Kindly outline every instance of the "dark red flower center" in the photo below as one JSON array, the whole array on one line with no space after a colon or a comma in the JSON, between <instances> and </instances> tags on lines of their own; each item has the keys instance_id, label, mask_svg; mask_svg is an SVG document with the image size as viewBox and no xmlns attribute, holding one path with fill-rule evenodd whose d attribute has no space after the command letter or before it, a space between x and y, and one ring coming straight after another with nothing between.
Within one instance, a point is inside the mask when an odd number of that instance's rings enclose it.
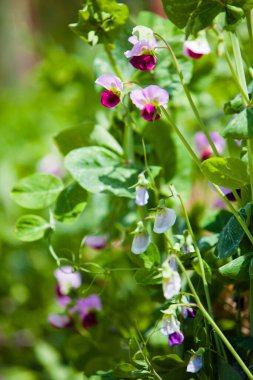
<instances>
[{"instance_id":1,"label":"dark red flower center","mask_svg":"<svg viewBox=\"0 0 253 380\"><path fill-rule=\"evenodd\" d=\"M142 112L142 116L145 120L150 121L156 120L160 118L160 116L158 112L157 111L157 107L152 104L148 104L143 108Z\"/></svg>"},{"instance_id":2,"label":"dark red flower center","mask_svg":"<svg viewBox=\"0 0 253 380\"><path fill-rule=\"evenodd\" d=\"M144 55L136 56L132 57L129 61L131 63L134 68L144 71L149 71L153 69L155 67L156 63L156 57L153 55L148 55L142 54Z\"/></svg>"},{"instance_id":3,"label":"dark red flower center","mask_svg":"<svg viewBox=\"0 0 253 380\"><path fill-rule=\"evenodd\" d=\"M101 93L101 102L105 107L110 108L114 107L118 104L120 103L120 97L112 91L108 90L106 90Z\"/></svg>"}]
</instances>

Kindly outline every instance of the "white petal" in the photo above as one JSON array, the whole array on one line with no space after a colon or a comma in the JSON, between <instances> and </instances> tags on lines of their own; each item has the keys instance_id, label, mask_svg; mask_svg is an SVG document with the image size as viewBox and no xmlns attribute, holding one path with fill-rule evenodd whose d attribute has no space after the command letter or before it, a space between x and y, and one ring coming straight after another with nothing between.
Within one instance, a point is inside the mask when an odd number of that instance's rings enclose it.
<instances>
[{"instance_id":1,"label":"white petal","mask_svg":"<svg viewBox=\"0 0 253 380\"><path fill-rule=\"evenodd\" d=\"M148 203L149 195L147 188L141 186L137 186L136 189L136 196L135 203L139 206L143 206L147 204Z\"/></svg>"},{"instance_id":2,"label":"white petal","mask_svg":"<svg viewBox=\"0 0 253 380\"><path fill-rule=\"evenodd\" d=\"M194 355L190 358L190 360L187 366L187 372L194 373L198 372L203 366L202 359L200 356Z\"/></svg>"},{"instance_id":3,"label":"white petal","mask_svg":"<svg viewBox=\"0 0 253 380\"><path fill-rule=\"evenodd\" d=\"M143 91L143 90L138 89L136 90L131 91L130 96L130 98L134 105L141 110L144 108L147 103L146 97L144 96Z\"/></svg>"},{"instance_id":4,"label":"white petal","mask_svg":"<svg viewBox=\"0 0 253 380\"><path fill-rule=\"evenodd\" d=\"M169 300L171 298L179 293L181 288L181 280L180 276L178 272L172 271L172 274L170 278L163 278L163 289L164 297Z\"/></svg>"},{"instance_id":5,"label":"white petal","mask_svg":"<svg viewBox=\"0 0 253 380\"><path fill-rule=\"evenodd\" d=\"M166 231L173 226L176 220L176 214L174 210L169 208L165 208L157 212L155 219L155 221L153 231L156 233L162 233Z\"/></svg>"},{"instance_id":6,"label":"white petal","mask_svg":"<svg viewBox=\"0 0 253 380\"><path fill-rule=\"evenodd\" d=\"M130 43L134 45L140 41L138 40L137 36L134 35L130 37L129 36L128 40Z\"/></svg>"},{"instance_id":7,"label":"white petal","mask_svg":"<svg viewBox=\"0 0 253 380\"><path fill-rule=\"evenodd\" d=\"M204 54L202 55L208 54L211 52L210 47L206 39L197 39L195 40L189 40L184 42L184 48L191 50L193 53L200 54Z\"/></svg>"},{"instance_id":8,"label":"white petal","mask_svg":"<svg viewBox=\"0 0 253 380\"><path fill-rule=\"evenodd\" d=\"M104 74L102 75L96 79L95 83L100 85L108 90L113 90L115 89L122 93L123 89L123 84L121 80L116 76L112 74Z\"/></svg>"},{"instance_id":9,"label":"white petal","mask_svg":"<svg viewBox=\"0 0 253 380\"><path fill-rule=\"evenodd\" d=\"M162 323L161 330L162 334L167 336L177 331L180 331L180 323L176 318L174 315L171 315L167 316L162 319Z\"/></svg>"},{"instance_id":10,"label":"white petal","mask_svg":"<svg viewBox=\"0 0 253 380\"><path fill-rule=\"evenodd\" d=\"M135 235L133 240L131 249L132 253L136 254L140 254L145 252L147 249L150 243L150 238L148 234L139 234Z\"/></svg>"},{"instance_id":11,"label":"white petal","mask_svg":"<svg viewBox=\"0 0 253 380\"><path fill-rule=\"evenodd\" d=\"M126 51L124 54L127 58L130 58L135 56L139 56L143 54L143 52L154 52L154 51L156 47L156 43L153 42L148 40L143 40L134 44L131 50Z\"/></svg>"}]
</instances>

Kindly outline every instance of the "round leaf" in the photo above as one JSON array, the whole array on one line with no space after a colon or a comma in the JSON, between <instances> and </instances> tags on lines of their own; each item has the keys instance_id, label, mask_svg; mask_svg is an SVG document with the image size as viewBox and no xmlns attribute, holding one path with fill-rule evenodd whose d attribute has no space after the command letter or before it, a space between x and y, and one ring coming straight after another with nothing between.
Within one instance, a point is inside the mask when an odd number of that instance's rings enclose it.
<instances>
[{"instance_id":1,"label":"round leaf","mask_svg":"<svg viewBox=\"0 0 253 380\"><path fill-rule=\"evenodd\" d=\"M23 207L31 209L41 209L47 207L53 203L63 188L63 183L59 178L52 175L46 174L37 173L21 180L17 185L13 187L11 194L12 197L17 204Z\"/></svg>"},{"instance_id":2,"label":"round leaf","mask_svg":"<svg viewBox=\"0 0 253 380\"><path fill-rule=\"evenodd\" d=\"M16 237L20 240L24 241L29 242L41 239L44 235L45 231L50 228L50 224L45 220L43 218L36 215L26 215L19 218L16 224L15 233Z\"/></svg>"}]
</instances>

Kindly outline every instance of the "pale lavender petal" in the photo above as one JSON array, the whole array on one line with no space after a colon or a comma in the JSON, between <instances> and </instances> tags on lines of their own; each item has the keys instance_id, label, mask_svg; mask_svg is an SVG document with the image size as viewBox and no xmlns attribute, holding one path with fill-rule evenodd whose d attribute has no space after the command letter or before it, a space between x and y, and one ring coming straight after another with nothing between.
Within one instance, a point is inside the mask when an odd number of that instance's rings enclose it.
<instances>
[{"instance_id":1,"label":"pale lavender petal","mask_svg":"<svg viewBox=\"0 0 253 380\"><path fill-rule=\"evenodd\" d=\"M199 154L201 155L206 151L210 151L210 153L212 153L212 149L204 133L200 131L195 134L195 142L196 148ZM223 151L225 147L225 140L216 132L210 132L210 137L215 145L218 152L219 153L221 154Z\"/></svg>"},{"instance_id":2,"label":"pale lavender petal","mask_svg":"<svg viewBox=\"0 0 253 380\"><path fill-rule=\"evenodd\" d=\"M147 204L148 202L149 196L148 189L146 187L138 186L136 188L136 196L135 203L139 206L143 206Z\"/></svg>"},{"instance_id":3,"label":"pale lavender petal","mask_svg":"<svg viewBox=\"0 0 253 380\"><path fill-rule=\"evenodd\" d=\"M66 308L67 305L71 302L71 298L68 296L66 296L62 295L64 296L59 296L57 297L57 301L58 305L64 308Z\"/></svg>"},{"instance_id":4,"label":"pale lavender petal","mask_svg":"<svg viewBox=\"0 0 253 380\"><path fill-rule=\"evenodd\" d=\"M105 248L107 244L108 240L108 236L106 235L89 235L85 237L82 243L89 247L93 249L98 250Z\"/></svg>"},{"instance_id":5,"label":"pale lavender petal","mask_svg":"<svg viewBox=\"0 0 253 380\"><path fill-rule=\"evenodd\" d=\"M150 238L148 234L142 233L144 234L137 234L135 235L132 243L131 252L135 254L139 254L144 253L147 249L150 243Z\"/></svg>"},{"instance_id":6,"label":"pale lavender petal","mask_svg":"<svg viewBox=\"0 0 253 380\"><path fill-rule=\"evenodd\" d=\"M178 272L172 270L170 278L163 278L163 293L165 298L169 300L171 298L179 293L181 288L181 280L180 276Z\"/></svg>"},{"instance_id":7,"label":"pale lavender petal","mask_svg":"<svg viewBox=\"0 0 253 380\"><path fill-rule=\"evenodd\" d=\"M176 218L176 214L174 210L169 208L165 208L158 211L155 217L155 219L153 231L156 233L163 233L173 226L175 224Z\"/></svg>"},{"instance_id":8,"label":"pale lavender petal","mask_svg":"<svg viewBox=\"0 0 253 380\"><path fill-rule=\"evenodd\" d=\"M221 154L223 151L225 147L225 143L226 144L224 139L218 134L220 133L214 132L210 132L210 136L215 145L218 152L219 153Z\"/></svg>"},{"instance_id":9,"label":"pale lavender petal","mask_svg":"<svg viewBox=\"0 0 253 380\"><path fill-rule=\"evenodd\" d=\"M191 357L187 366L187 370L186 371L191 373L195 373L199 371L203 366L202 358L199 356L195 355L191 356Z\"/></svg>"},{"instance_id":10,"label":"pale lavender petal","mask_svg":"<svg viewBox=\"0 0 253 380\"><path fill-rule=\"evenodd\" d=\"M182 332L181 331L177 331L169 335L169 346L172 347L176 345L180 345L183 341L184 340L184 336Z\"/></svg>"},{"instance_id":11,"label":"pale lavender petal","mask_svg":"<svg viewBox=\"0 0 253 380\"><path fill-rule=\"evenodd\" d=\"M138 40L137 36L134 35L130 37L129 36L128 40L130 43L134 45L140 41Z\"/></svg>"},{"instance_id":12,"label":"pale lavender petal","mask_svg":"<svg viewBox=\"0 0 253 380\"><path fill-rule=\"evenodd\" d=\"M136 56L138 56L144 54L154 53L156 46L157 45L155 41L146 40L142 40L134 44L131 50L129 50L124 53L125 57L130 58Z\"/></svg>"},{"instance_id":13,"label":"pale lavender petal","mask_svg":"<svg viewBox=\"0 0 253 380\"><path fill-rule=\"evenodd\" d=\"M143 95L143 90L139 89L131 91L130 96L130 98L133 103L138 109L142 110L145 106L148 103L146 98L144 94Z\"/></svg>"},{"instance_id":14,"label":"pale lavender petal","mask_svg":"<svg viewBox=\"0 0 253 380\"><path fill-rule=\"evenodd\" d=\"M58 328L65 328L70 326L71 322L70 318L66 316L62 316L57 314L52 314L48 315L48 321L53 327Z\"/></svg>"},{"instance_id":15,"label":"pale lavender petal","mask_svg":"<svg viewBox=\"0 0 253 380\"><path fill-rule=\"evenodd\" d=\"M206 39L197 39L195 40L188 40L184 42L184 49L188 49L192 52L196 54L205 55L210 53L210 47Z\"/></svg>"},{"instance_id":16,"label":"pale lavender petal","mask_svg":"<svg viewBox=\"0 0 253 380\"><path fill-rule=\"evenodd\" d=\"M104 74L102 75L96 79L95 83L100 85L108 90L112 91L115 90L122 92L123 90L123 84L121 80L116 76L112 74Z\"/></svg>"},{"instance_id":17,"label":"pale lavender petal","mask_svg":"<svg viewBox=\"0 0 253 380\"><path fill-rule=\"evenodd\" d=\"M95 294L94 294L85 298L81 298L77 299L76 303L70 311L71 313L76 312L78 312L81 318L85 317L90 311L95 310L100 311L102 308L102 304L101 300L99 296Z\"/></svg>"},{"instance_id":18,"label":"pale lavender petal","mask_svg":"<svg viewBox=\"0 0 253 380\"><path fill-rule=\"evenodd\" d=\"M166 107L169 100L169 95L167 91L163 89L156 85L150 85L143 89L143 94L146 99L146 103L154 103L157 105Z\"/></svg>"},{"instance_id":19,"label":"pale lavender petal","mask_svg":"<svg viewBox=\"0 0 253 380\"><path fill-rule=\"evenodd\" d=\"M81 274L73 269L71 266L62 266L55 271L54 274L56 278L58 283L59 291L62 295L67 295L71 289L75 289L80 287L82 282Z\"/></svg>"},{"instance_id":20,"label":"pale lavender petal","mask_svg":"<svg viewBox=\"0 0 253 380\"><path fill-rule=\"evenodd\" d=\"M38 163L37 168L38 172L41 172L50 174L55 175L61 178L65 177L64 176L64 170L62 160L58 156L53 154L49 154L41 159Z\"/></svg>"}]
</instances>

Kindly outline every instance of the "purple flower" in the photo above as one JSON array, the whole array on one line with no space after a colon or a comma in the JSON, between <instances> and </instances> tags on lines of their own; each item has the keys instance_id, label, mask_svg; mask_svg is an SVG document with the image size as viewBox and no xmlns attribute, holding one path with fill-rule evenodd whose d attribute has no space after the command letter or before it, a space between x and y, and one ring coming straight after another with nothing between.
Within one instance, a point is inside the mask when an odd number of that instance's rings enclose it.
<instances>
[{"instance_id":1,"label":"purple flower","mask_svg":"<svg viewBox=\"0 0 253 380\"><path fill-rule=\"evenodd\" d=\"M72 289L76 289L80 287L82 282L81 274L78 272L74 272L74 269L70 266L63 266L55 270L54 274L57 280L56 292L59 305L63 307L65 307L71 302L71 298L68 295Z\"/></svg>"},{"instance_id":2,"label":"purple flower","mask_svg":"<svg viewBox=\"0 0 253 380\"><path fill-rule=\"evenodd\" d=\"M213 151L204 133L200 131L195 134L195 142L196 148L202 161L203 161L211 157L213 153ZM225 147L225 140L216 132L210 132L210 137L212 140L219 154L221 154L223 151Z\"/></svg>"},{"instance_id":3,"label":"purple flower","mask_svg":"<svg viewBox=\"0 0 253 380\"><path fill-rule=\"evenodd\" d=\"M100 85L106 89L106 90L101 93L101 102L105 107L110 108L114 107L118 104L120 103L120 97L121 93L123 90L123 84L121 80L116 76L112 74L104 74L102 75L96 79L95 83Z\"/></svg>"},{"instance_id":4,"label":"purple flower","mask_svg":"<svg viewBox=\"0 0 253 380\"><path fill-rule=\"evenodd\" d=\"M130 97L134 105L142 111L142 116L145 120L150 121L156 120L156 119L160 118L160 114L158 112L158 107L163 105L166 109L169 98L169 95L167 91L155 85L151 85L143 89L139 89L131 91Z\"/></svg>"},{"instance_id":5,"label":"purple flower","mask_svg":"<svg viewBox=\"0 0 253 380\"><path fill-rule=\"evenodd\" d=\"M162 326L161 330L162 334L168 336L168 341L170 346L179 345L183 342L184 338L183 334L180 330L180 323L174 314L166 314L163 318L162 322Z\"/></svg>"},{"instance_id":6,"label":"purple flower","mask_svg":"<svg viewBox=\"0 0 253 380\"><path fill-rule=\"evenodd\" d=\"M59 329L63 328L67 328L71 326L72 322L70 318L67 316L63 316L56 314L49 314L48 317L48 321L51 325L52 326Z\"/></svg>"},{"instance_id":7,"label":"purple flower","mask_svg":"<svg viewBox=\"0 0 253 380\"><path fill-rule=\"evenodd\" d=\"M179 274L176 269L173 268L173 265L169 264L171 263L167 261L163 264L162 268L163 268L162 274L163 280L162 286L163 284L163 293L165 298L169 300L171 298L179 293L181 288L181 279Z\"/></svg>"},{"instance_id":8,"label":"purple flower","mask_svg":"<svg viewBox=\"0 0 253 380\"><path fill-rule=\"evenodd\" d=\"M95 250L100 250L106 247L107 245L108 240L108 236L106 235L87 235L84 239L82 243L91 248Z\"/></svg>"},{"instance_id":9,"label":"purple flower","mask_svg":"<svg viewBox=\"0 0 253 380\"><path fill-rule=\"evenodd\" d=\"M83 327L87 328L91 327L97 323L96 312L96 311L100 311L102 308L102 304L101 300L99 296L95 294L93 294L85 298L81 298L77 299L76 303L70 311L70 313L78 313L82 322Z\"/></svg>"},{"instance_id":10,"label":"purple flower","mask_svg":"<svg viewBox=\"0 0 253 380\"><path fill-rule=\"evenodd\" d=\"M191 373L195 373L199 371L203 366L203 364L201 356L195 355L196 354L192 355L188 363L186 371Z\"/></svg>"},{"instance_id":11,"label":"purple flower","mask_svg":"<svg viewBox=\"0 0 253 380\"><path fill-rule=\"evenodd\" d=\"M157 42L153 35L153 31L146 27L138 26L133 29L133 35L127 40L134 45L133 46L132 49L127 51L124 53L127 58L130 58L129 62L131 63L134 68L144 71L150 71L155 67L156 63L155 51L157 46Z\"/></svg>"},{"instance_id":12,"label":"purple flower","mask_svg":"<svg viewBox=\"0 0 253 380\"><path fill-rule=\"evenodd\" d=\"M194 59L198 59L202 57L202 56L210 53L210 48L208 43L206 39L200 38L199 38L195 40L187 40L184 42L183 51L185 55L186 56Z\"/></svg>"},{"instance_id":13,"label":"purple flower","mask_svg":"<svg viewBox=\"0 0 253 380\"><path fill-rule=\"evenodd\" d=\"M176 214L174 210L169 208L162 208L158 209L155 217L155 221L154 225L153 230L155 233L163 233L173 226L175 224L176 218Z\"/></svg>"},{"instance_id":14,"label":"purple flower","mask_svg":"<svg viewBox=\"0 0 253 380\"><path fill-rule=\"evenodd\" d=\"M181 313L182 315L185 319L190 318L195 318L196 314L196 312L189 306L183 306L181 309ZM182 302L187 304L188 302L189 304L189 300L188 297L184 296L182 298Z\"/></svg>"}]
</instances>

